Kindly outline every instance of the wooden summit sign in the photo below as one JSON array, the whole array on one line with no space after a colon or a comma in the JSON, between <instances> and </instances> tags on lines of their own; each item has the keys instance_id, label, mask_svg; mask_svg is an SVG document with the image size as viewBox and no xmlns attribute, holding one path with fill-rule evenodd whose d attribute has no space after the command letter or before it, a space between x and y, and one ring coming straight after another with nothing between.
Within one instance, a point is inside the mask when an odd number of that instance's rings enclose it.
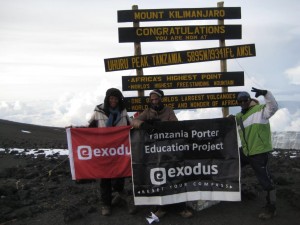
<instances>
[{"instance_id":1,"label":"wooden summit sign","mask_svg":"<svg viewBox=\"0 0 300 225\"><path fill-rule=\"evenodd\" d=\"M215 73L198 73L176 74L150 75L146 76L122 76L122 85L123 91L143 90L162 89L169 89L192 88L217 87L230 86L244 86L244 72L219 72Z\"/></svg>"},{"instance_id":2,"label":"wooden summit sign","mask_svg":"<svg viewBox=\"0 0 300 225\"><path fill-rule=\"evenodd\" d=\"M107 72L123 70L134 69L140 69L142 68L153 67L171 65L190 63L209 61L228 59L236 58L251 57L256 55L255 48L255 44L250 44L244 45L229 46L213 48L203 49L189 50L173 52L167 52L154 54L150 54L134 56L123 57L104 59L105 67L105 71Z\"/></svg>"},{"instance_id":3,"label":"wooden summit sign","mask_svg":"<svg viewBox=\"0 0 300 225\"><path fill-rule=\"evenodd\" d=\"M141 42L164 41L179 41L202 40L208 40L231 39L241 39L242 35L242 31L241 25L208 25L204 26L172 26L150 27L127 27L119 28L119 43L130 42Z\"/></svg>"},{"instance_id":4,"label":"wooden summit sign","mask_svg":"<svg viewBox=\"0 0 300 225\"><path fill-rule=\"evenodd\" d=\"M170 107L174 109L188 109L203 108L218 107L239 106L236 99L239 92L228 92L226 93L209 93L201 94L179 95L171 95L163 97L162 101L165 105ZM150 102L150 97L124 97L126 108L128 112L141 111L145 110L148 106Z\"/></svg>"},{"instance_id":5,"label":"wooden summit sign","mask_svg":"<svg viewBox=\"0 0 300 225\"><path fill-rule=\"evenodd\" d=\"M241 19L241 7L223 7L221 8L183 8L177 9L179 8L167 9L151 9L129 10L120 10L116 13L118 13L118 22L140 22L138 21L146 22L153 21L186 20L197 20L220 19Z\"/></svg>"}]
</instances>

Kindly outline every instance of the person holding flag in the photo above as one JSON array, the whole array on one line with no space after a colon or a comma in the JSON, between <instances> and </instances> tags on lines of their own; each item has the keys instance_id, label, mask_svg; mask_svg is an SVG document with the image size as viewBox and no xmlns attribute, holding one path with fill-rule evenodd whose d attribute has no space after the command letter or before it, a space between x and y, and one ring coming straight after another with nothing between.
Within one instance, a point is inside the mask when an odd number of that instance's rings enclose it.
<instances>
[{"instance_id":1,"label":"person holding flag","mask_svg":"<svg viewBox=\"0 0 300 225\"><path fill-rule=\"evenodd\" d=\"M124 103L124 98L120 90L113 88L109 88L106 92L104 103L96 106L92 115L89 121L89 127L105 127L126 126L131 124L131 121L127 113ZM111 206L117 204L125 198L126 194L124 189L125 183L125 178L124 177L120 178L113 178L115 179L107 178L103 178L100 180L100 184L101 198L103 205L101 209L101 215L107 216L111 214ZM117 192L116 196L112 199L112 194L113 190Z\"/></svg>"}]
</instances>

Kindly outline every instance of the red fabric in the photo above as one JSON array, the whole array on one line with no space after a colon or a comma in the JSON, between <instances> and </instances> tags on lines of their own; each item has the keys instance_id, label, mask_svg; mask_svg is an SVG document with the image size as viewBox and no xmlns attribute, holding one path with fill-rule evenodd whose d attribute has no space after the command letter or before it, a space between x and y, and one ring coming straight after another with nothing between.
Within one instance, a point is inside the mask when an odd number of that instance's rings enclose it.
<instances>
[{"instance_id":1,"label":"red fabric","mask_svg":"<svg viewBox=\"0 0 300 225\"><path fill-rule=\"evenodd\" d=\"M140 112L136 112L135 114L134 112L133 118L137 118L140 114Z\"/></svg>"},{"instance_id":2,"label":"red fabric","mask_svg":"<svg viewBox=\"0 0 300 225\"><path fill-rule=\"evenodd\" d=\"M131 176L130 137L129 133L130 131L130 126L122 126L118 127L98 128L72 128L67 130L70 163L72 175L72 179L80 179L103 178L109 178L126 177Z\"/></svg>"}]
</instances>

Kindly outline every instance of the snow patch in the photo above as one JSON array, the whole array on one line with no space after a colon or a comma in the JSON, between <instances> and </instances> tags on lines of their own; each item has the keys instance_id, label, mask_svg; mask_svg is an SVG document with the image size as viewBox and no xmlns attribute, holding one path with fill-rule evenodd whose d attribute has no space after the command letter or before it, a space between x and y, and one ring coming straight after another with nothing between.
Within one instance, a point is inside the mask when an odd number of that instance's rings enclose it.
<instances>
[{"instance_id":1,"label":"snow patch","mask_svg":"<svg viewBox=\"0 0 300 225\"><path fill-rule=\"evenodd\" d=\"M30 131L22 130L20 131L23 133L32 133Z\"/></svg>"},{"instance_id":2,"label":"snow patch","mask_svg":"<svg viewBox=\"0 0 300 225\"><path fill-rule=\"evenodd\" d=\"M300 150L300 132L292 131L287 131L283 132L273 132L272 135L272 140L273 148L276 149L298 150Z\"/></svg>"}]
</instances>

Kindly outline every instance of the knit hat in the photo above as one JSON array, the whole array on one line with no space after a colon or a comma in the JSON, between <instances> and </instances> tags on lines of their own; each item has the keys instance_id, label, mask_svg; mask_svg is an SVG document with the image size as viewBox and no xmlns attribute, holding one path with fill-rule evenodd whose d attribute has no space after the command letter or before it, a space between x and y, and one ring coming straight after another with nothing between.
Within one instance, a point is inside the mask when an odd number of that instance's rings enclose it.
<instances>
[{"instance_id":1,"label":"knit hat","mask_svg":"<svg viewBox=\"0 0 300 225\"><path fill-rule=\"evenodd\" d=\"M244 92L240 92L237 97L237 101L246 100L247 100L251 99L250 94L248 92L242 91Z\"/></svg>"},{"instance_id":2,"label":"knit hat","mask_svg":"<svg viewBox=\"0 0 300 225\"><path fill-rule=\"evenodd\" d=\"M164 92L162 90L158 89L154 89L154 90L150 92L149 96L151 96L151 94L155 94L159 96L160 98L164 97Z\"/></svg>"}]
</instances>

